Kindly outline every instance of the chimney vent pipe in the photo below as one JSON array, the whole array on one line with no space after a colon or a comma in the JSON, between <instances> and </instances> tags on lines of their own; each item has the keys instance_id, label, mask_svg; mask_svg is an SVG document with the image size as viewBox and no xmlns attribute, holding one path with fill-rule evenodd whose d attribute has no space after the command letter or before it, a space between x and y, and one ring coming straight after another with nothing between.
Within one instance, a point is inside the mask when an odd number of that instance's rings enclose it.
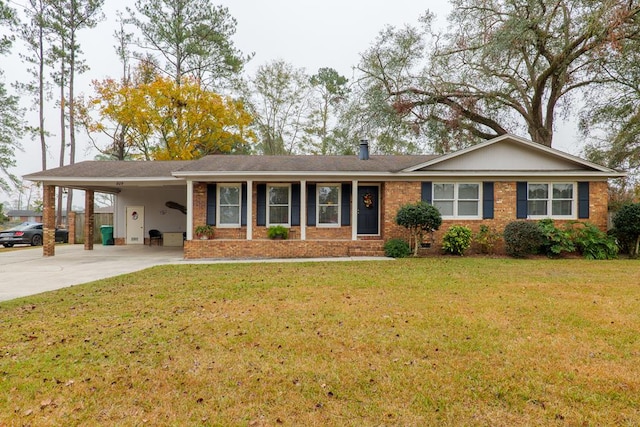
<instances>
[{"instance_id":1,"label":"chimney vent pipe","mask_svg":"<svg viewBox=\"0 0 640 427\"><path fill-rule=\"evenodd\" d=\"M360 141L359 160L369 160L369 147L368 140L364 139L363 139L361 140Z\"/></svg>"}]
</instances>

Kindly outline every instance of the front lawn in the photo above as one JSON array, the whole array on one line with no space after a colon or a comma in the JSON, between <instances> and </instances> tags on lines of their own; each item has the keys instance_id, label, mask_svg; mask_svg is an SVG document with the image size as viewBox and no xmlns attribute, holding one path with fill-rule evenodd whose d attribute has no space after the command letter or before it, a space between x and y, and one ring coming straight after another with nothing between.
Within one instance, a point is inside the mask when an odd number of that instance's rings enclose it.
<instances>
[{"instance_id":1,"label":"front lawn","mask_svg":"<svg viewBox=\"0 0 640 427\"><path fill-rule=\"evenodd\" d=\"M640 425L640 265L639 261L527 260L443 257L377 262L194 265L166 266L0 304L0 425L219 425L223 426L426 425Z\"/></svg>"}]
</instances>

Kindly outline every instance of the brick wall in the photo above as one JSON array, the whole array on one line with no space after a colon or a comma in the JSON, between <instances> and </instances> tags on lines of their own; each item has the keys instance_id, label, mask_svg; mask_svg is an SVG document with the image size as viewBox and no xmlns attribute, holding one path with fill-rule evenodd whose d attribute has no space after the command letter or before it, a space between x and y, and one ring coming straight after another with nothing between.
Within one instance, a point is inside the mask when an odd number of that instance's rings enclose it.
<instances>
[{"instance_id":1,"label":"brick wall","mask_svg":"<svg viewBox=\"0 0 640 427\"><path fill-rule=\"evenodd\" d=\"M381 189L382 196L381 233L385 240L396 238L408 239L408 232L404 227L398 226L395 222L396 214L401 207L409 203L415 203L421 200L421 182L385 182Z\"/></svg>"},{"instance_id":2,"label":"brick wall","mask_svg":"<svg viewBox=\"0 0 640 427\"><path fill-rule=\"evenodd\" d=\"M254 184L251 200L252 205L253 241L246 241L246 227L225 229L217 228L214 240L185 242L185 257L189 259L198 258L255 258L347 256L355 254L381 254L384 241L394 238L409 240L408 230L395 224L395 217L399 208L408 203L415 203L421 199L421 183L408 181L382 183L380 189L380 222L381 236L351 241L352 226L332 228L318 227L306 227L307 241L300 241L300 226L292 227L290 239L283 241L267 240L267 227L255 225L257 212L255 188ZM466 225L476 234L482 224L500 233L508 223L516 220L516 181L494 181L494 219L470 220L444 220L439 230L434 233L431 252L438 253L442 243L442 237L451 225ZM607 182L590 182L590 218L585 220L606 231L607 221ZM206 184L197 182L194 186L194 226L206 223ZM503 245L500 240L495 248L498 253L503 252ZM554 221L559 225L566 221Z\"/></svg>"},{"instance_id":3,"label":"brick wall","mask_svg":"<svg viewBox=\"0 0 640 427\"><path fill-rule=\"evenodd\" d=\"M194 232L195 227L206 224L207 206L207 183L198 183L193 183L193 204L192 208L193 222Z\"/></svg>"},{"instance_id":4,"label":"brick wall","mask_svg":"<svg viewBox=\"0 0 640 427\"><path fill-rule=\"evenodd\" d=\"M354 256L383 256L383 241L315 240L302 241L298 240L250 240L252 241L215 239L213 240L194 240L185 242L184 251L184 259L200 259L204 258L215 259L287 258L343 257Z\"/></svg>"}]
</instances>

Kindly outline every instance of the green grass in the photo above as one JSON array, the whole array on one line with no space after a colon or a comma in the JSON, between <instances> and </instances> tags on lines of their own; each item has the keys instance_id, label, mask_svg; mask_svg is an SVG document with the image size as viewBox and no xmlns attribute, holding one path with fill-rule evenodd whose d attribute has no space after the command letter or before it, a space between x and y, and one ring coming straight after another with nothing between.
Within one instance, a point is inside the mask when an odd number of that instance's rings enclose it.
<instances>
[{"instance_id":1,"label":"green grass","mask_svg":"<svg viewBox=\"0 0 640 427\"><path fill-rule=\"evenodd\" d=\"M0 304L0 425L219 425L223 426L426 425L640 425L640 265L637 261L525 260L444 257L381 262L196 265L166 266Z\"/></svg>"}]
</instances>

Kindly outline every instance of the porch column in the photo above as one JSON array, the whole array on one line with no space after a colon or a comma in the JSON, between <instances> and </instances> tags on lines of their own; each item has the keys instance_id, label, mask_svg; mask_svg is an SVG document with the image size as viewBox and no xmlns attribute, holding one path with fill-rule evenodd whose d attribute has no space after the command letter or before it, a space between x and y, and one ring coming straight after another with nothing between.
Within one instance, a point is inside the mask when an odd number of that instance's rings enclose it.
<instances>
[{"instance_id":1,"label":"porch column","mask_svg":"<svg viewBox=\"0 0 640 427\"><path fill-rule=\"evenodd\" d=\"M187 240L193 240L193 181L188 179L186 183L187 189L187 212L186 235Z\"/></svg>"},{"instance_id":2,"label":"porch column","mask_svg":"<svg viewBox=\"0 0 640 427\"><path fill-rule=\"evenodd\" d=\"M247 201L247 208L246 206L247 214L247 219L246 240L252 240L253 220L253 181L248 179L246 183L247 187L247 193L246 197Z\"/></svg>"},{"instance_id":3,"label":"porch column","mask_svg":"<svg viewBox=\"0 0 640 427\"><path fill-rule=\"evenodd\" d=\"M351 207L352 211L351 215L352 221L351 220L352 228L352 240L357 240L358 218L358 181L353 179L352 184L352 205Z\"/></svg>"},{"instance_id":4,"label":"porch column","mask_svg":"<svg viewBox=\"0 0 640 427\"><path fill-rule=\"evenodd\" d=\"M43 192L43 256L47 257L55 255L55 186L49 185L44 185Z\"/></svg>"},{"instance_id":5,"label":"porch column","mask_svg":"<svg viewBox=\"0 0 640 427\"><path fill-rule=\"evenodd\" d=\"M71 245L75 244L75 238L76 222L77 216L76 212L72 211L67 213L68 225L68 244Z\"/></svg>"},{"instance_id":6,"label":"porch column","mask_svg":"<svg viewBox=\"0 0 640 427\"><path fill-rule=\"evenodd\" d=\"M84 250L93 250L94 242L93 244L94 230L94 226L95 222L94 217L94 190L85 190L85 212L84 235Z\"/></svg>"},{"instance_id":7,"label":"porch column","mask_svg":"<svg viewBox=\"0 0 640 427\"><path fill-rule=\"evenodd\" d=\"M300 240L306 240L306 234L307 212L307 207L306 184L306 180L301 180L300 183Z\"/></svg>"}]
</instances>

